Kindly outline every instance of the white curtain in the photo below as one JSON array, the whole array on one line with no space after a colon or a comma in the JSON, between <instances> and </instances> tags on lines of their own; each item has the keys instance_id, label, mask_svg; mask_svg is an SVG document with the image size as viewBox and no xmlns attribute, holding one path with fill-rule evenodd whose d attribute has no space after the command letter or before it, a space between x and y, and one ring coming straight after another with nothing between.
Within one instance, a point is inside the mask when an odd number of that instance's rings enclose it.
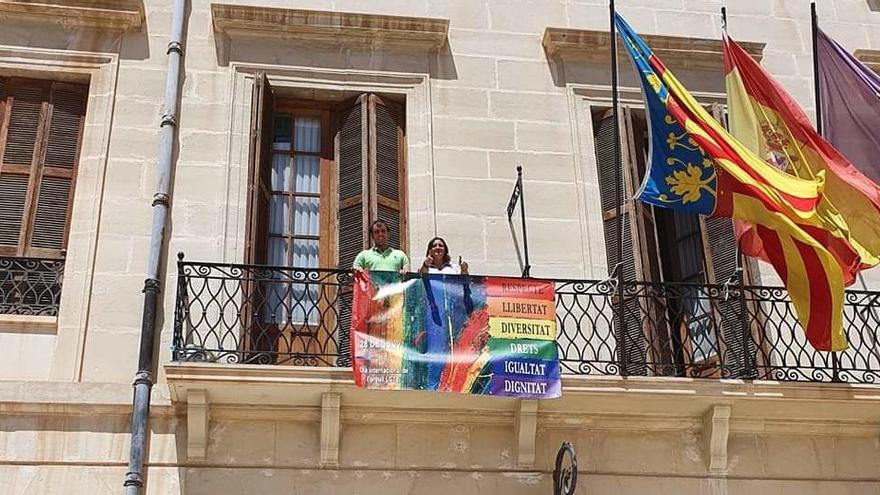
<instances>
[{"instance_id":1,"label":"white curtain","mask_svg":"<svg viewBox=\"0 0 880 495\"><path fill-rule=\"evenodd\" d=\"M299 155L291 157L287 153L274 155L272 161L271 187L274 192L283 192L289 195L272 195L269 211L269 233L290 236L318 236L320 232L320 199L316 197L305 197L298 194L318 194L320 190L320 158L315 156ZM316 324L319 316L317 307L318 289L315 285L297 284L278 282L269 285L265 314L266 319L275 323ZM319 241L311 239L289 239L272 237L269 241L267 262L271 265L302 268L317 268L319 264ZM321 147L321 127L319 118L294 118L294 130L293 149L299 152L319 152ZM287 152L291 149L290 137L284 132L276 132L273 150ZM276 121L276 129L289 129L289 121Z\"/></svg>"}]
</instances>

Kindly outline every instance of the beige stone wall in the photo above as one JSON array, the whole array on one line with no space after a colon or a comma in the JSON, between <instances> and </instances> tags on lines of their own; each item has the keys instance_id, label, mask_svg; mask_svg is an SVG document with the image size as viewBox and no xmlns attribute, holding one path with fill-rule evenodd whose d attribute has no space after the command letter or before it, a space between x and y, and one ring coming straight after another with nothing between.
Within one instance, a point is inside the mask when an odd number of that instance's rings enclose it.
<instances>
[{"instance_id":1,"label":"beige stone wall","mask_svg":"<svg viewBox=\"0 0 880 495\"><path fill-rule=\"evenodd\" d=\"M535 463L521 465L522 444L517 441L515 401L508 399L465 399L449 395L397 392L358 394L350 383L335 388L342 396L338 465L320 464L322 413L316 405L281 408L270 404L278 393L307 404L313 385L303 383L263 394L263 402L247 405L211 404L206 451L203 460L187 457L187 417L162 386L154 391L147 494L202 495L276 492L286 494L383 493L539 494L551 492L553 461L560 443L572 442L578 454L578 494L634 494L646 492L737 495L789 493L826 494L876 494L880 480L880 452L876 404L862 404L842 387L808 394L764 383L759 391L742 384L699 386L687 381L662 384L643 380L640 384L620 382L619 396L596 389L590 394L570 393L568 398L538 404L534 437ZM0 486L5 494L71 493L101 495L119 493L128 455L127 386L86 384L68 387L68 401L57 400L61 386L14 387L0 383L0 391L8 400L0 410ZM710 469L707 439L712 434L699 414L703 398L714 390L724 389L749 399L733 400L725 462L717 469ZM829 401L822 419L809 417L811 407L821 407L821 400ZM700 394L692 407L674 398L688 392ZM862 408L849 420L832 417L848 408ZM392 406L387 399L395 397L402 399ZM792 420L779 419L783 410ZM756 419L764 407L766 419Z\"/></svg>"},{"instance_id":2,"label":"beige stone wall","mask_svg":"<svg viewBox=\"0 0 880 495\"><path fill-rule=\"evenodd\" d=\"M438 54L321 48L288 39L228 37L213 32L209 0L190 0L172 206L163 273L159 370L169 361L175 291L174 254L183 250L191 260L232 262L242 260L250 78L255 67L269 69L278 87L363 91L380 88L406 97L412 255L418 255L427 239L438 233L480 273L517 274L519 269L504 211L518 164L525 167L533 276L604 278L607 274L588 107L607 98L607 67L560 64L547 58L540 44L546 26L604 30L608 23L606 2L566 0L297 0L227 0L239 4L449 18L449 46ZM0 18L0 74L90 78L90 95L60 317L38 331L0 320L0 489L0 493L118 493L125 470L130 382L135 371L159 138L171 0L145 0L146 20L142 29L126 33L51 20ZM343 422L339 468L319 467L320 430L312 408L312 420L246 419L220 409L212 417L206 462L185 461L186 418L179 405L160 398L154 414L148 494L275 493L548 493L550 486L547 463L562 439L574 439L582 456L580 493L878 493L877 433L815 435L805 429L787 435L745 430L730 437L729 472L709 475L699 430L689 427L646 432L635 419L627 431L540 424L536 467L516 468L513 421L507 416L495 424L358 421ZM751 0L728 3L730 33L738 40L766 42L763 63L808 111L813 111L808 6L803 0ZM704 0L620 1L619 10L640 33L720 38L720 2ZM819 1L822 28L850 49L880 48L880 15L863 0ZM684 73L684 81L710 98L724 91L719 73ZM47 382L61 384L40 399L14 391ZM865 274L869 286L880 284L877 270ZM632 86L635 79L624 71L622 84Z\"/></svg>"},{"instance_id":3,"label":"beige stone wall","mask_svg":"<svg viewBox=\"0 0 880 495\"><path fill-rule=\"evenodd\" d=\"M179 122L180 132L167 253L186 252L189 260L234 261L241 260L247 125L249 98L244 75L257 67L287 72L295 68L347 73L342 82L321 82L328 87L371 89L370 84L351 84L356 74L375 73L424 78L417 91L403 86L393 91L408 93L411 236L412 254L435 232L446 236L455 251L471 261L474 272L501 274L520 272L504 210L517 163L525 166L533 275L600 278L606 276L593 153L582 98L583 87L607 85L607 67L562 65L546 57L539 41L546 26L605 30L608 15L603 1L371 2L369 13L449 18L449 48L438 55L313 47L288 39L227 37L213 32L209 1L191 1ZM93 98L109 98L111 108L96 116L96 125L87 129L86 140L97 151L87 154L82 173L93 170L104 180L94 189L79 184L69 258L71 264L57 331L34 335L0 332L10 378L127 382L133 373L140 319L139 309L151 215L150 199L154 189L171 1L148 1L144 29L127 33L28 21L4 31L3 43L13 53L41 49L60 59L71 52L108 55L114 78L109 88L93 83ZM763 64L779 78L805 108L812 109L808 10L795 1L742 2L729 6L729 29L736 39L766 42ZM639 32L714 38L720 36L719 2L678 1L659 6L651 2L623 2L619 9ZM851 49L880 46L880 26L865 1L820 2L821 26ZM721 93L720 73L683 74L684 80L703 92ZM296 7L345 11L366 11L359 2L313 1L298 2ZM173 307L175 265L165 261L164 308ZM163 352L169 348L172 316L169 308L161 314ZM268 0L243 4L287 6L286 2ZM624 86L635 83L627 68L621 75ZM316 83L305 78L292 84L303 86ZM871 285L876 273L867 272L866 280Z\"/></svg>"}]
</instances>

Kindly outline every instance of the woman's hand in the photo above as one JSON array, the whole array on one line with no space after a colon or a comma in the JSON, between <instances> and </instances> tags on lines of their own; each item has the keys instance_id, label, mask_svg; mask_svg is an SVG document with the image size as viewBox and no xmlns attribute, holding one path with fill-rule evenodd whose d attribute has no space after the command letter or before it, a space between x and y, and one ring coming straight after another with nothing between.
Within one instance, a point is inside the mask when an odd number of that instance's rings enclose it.
<instances>
[{"instance_id":1,"label":"woman's hand","mask_svg":"<svg viewBox=\"0 0 880 495\"><path fill-rule=\"evenodd\" d=\"M469 274L468 270L469 266L467 262L462 260L461 255L459 258L460 273L464 275L468 275Z\"/></svg>"},{"instance_id":2,"label":"woman's hand","mask_svg":"<svg viewBox=\"0 0 880 495\"><path fill-rule=\"evenodd\" d=\"M424 260L419 270L420 273L427 273L429 269L433 262L433 259L429 256L424 259Z\"/></svg>"}]
</instances>

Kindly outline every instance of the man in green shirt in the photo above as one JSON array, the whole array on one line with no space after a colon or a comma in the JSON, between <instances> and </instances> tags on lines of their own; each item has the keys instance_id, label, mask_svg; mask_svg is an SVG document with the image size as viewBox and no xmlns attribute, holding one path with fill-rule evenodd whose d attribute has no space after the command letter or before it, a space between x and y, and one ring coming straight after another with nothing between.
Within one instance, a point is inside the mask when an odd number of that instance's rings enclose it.
<instances>
[{"instance_id":1,"label":"man in green shirt","mask_svg":"<svg viewBox=\"0 0 880 495\"><path fill-rule=\"evenodd\" d=\"M402 250L391 248L388 244L388 224L383 220L379 219L374 221L370 227L370 231L373 247L360 252L355 259L353 268L356 270L404 272L408 267L409 261L407 256Z\"/></svg>"}]
</instances>

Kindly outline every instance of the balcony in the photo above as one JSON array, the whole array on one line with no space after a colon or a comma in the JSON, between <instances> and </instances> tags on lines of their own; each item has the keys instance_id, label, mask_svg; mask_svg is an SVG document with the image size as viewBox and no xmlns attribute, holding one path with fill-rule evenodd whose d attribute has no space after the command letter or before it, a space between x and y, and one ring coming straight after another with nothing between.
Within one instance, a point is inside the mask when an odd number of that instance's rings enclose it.
<instances>
[{"instance_id":1,"label":"balcony","mask_svg":"<svg viewBox=\"0 0 880 495\"><path fill-rule=\"evenodd\" d=\"M62 278L65 264L64 260L17 257L0 257L0 315L35 317L57 317L60 300Z\"/></svg>"},{"instance_id":2,"label":"balcony","mask_svg":"<svg viewBox=\"0 0 880 495\"><path fill-rule=\"evenodd\" d=\"M851 348L837 353L817 352L805 340L785 290L777 287L744 286L737 283L719 285L625 282L620 287L615 280L555 280L558 353L563 372L569 376L614 377L662 377L880 384L880 351L875 330L880 326L880 292L848 291L846 295L845 327ZM351 277L348 271L191 262L182 259L178 263L178 280L173 341L173 362L198 362L273 366L350 367L348 328L350 323Z\"/></svg>"}]
</instances>

